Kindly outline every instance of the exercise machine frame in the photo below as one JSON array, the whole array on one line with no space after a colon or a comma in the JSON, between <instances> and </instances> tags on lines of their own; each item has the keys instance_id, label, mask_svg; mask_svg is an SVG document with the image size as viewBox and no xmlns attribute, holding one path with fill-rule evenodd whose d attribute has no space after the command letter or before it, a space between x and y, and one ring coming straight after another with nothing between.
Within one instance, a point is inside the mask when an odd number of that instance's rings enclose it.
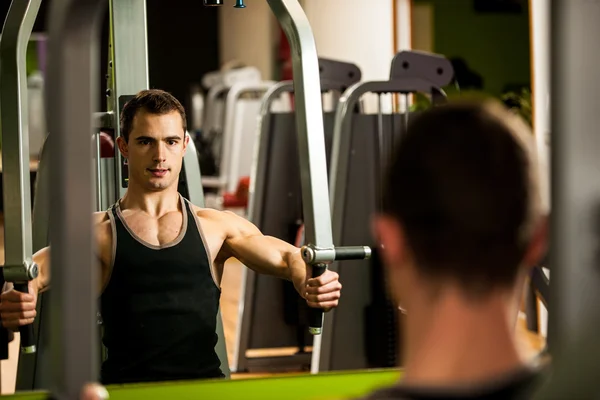
<instances>
[{"instance_id":1,"label":"exercise machine frame","mask_svg":"<svg viewBox=\"0 0 600 400\"><path fill-rule=\"evenodd\" d=\"M353 239L349 239L344 233L355 229L356 221L348 222L348 215L357 215L363 210L355 210L347 214L347 201L350 196L349 188L357 185L370 192L370 187L365 185L364 179L370 180L370 175L359 177L350 174L350 165L351 153L358 157L364 152L370 151L370 145L363 142L353 149L357 120L355 111L360 100L365 95L371 93L379 95L380 106L378 115L364 115L370 120L376 121L377 131L372 133L379 145L373 148L375 162L373 168L379 181L374 183L374 199L361 202L361 208L370 207L372 203L377 207L384 171L388 164L389 157L394 146L394 137L400 137L406 126L409 112L387 114L384 119L381 104L381 94L404 94L419 93L430 95L433 104L445 103L446 95L441 87L449 84L455 74L448 60L438 55L419 52L404 51L396 54L391 64L389 81L377 81L359 82L347 89L341 97L337 108L333 136L330 176L330 195L332 211L332 225L334 242L342 245L345 240L360 240L357 235L352 235ZM369 341L366 330L369 324L363 312L369 304L371 278L363 274L370 274L369 265L351 265L335 262L330 269L338 272L353 295L351 301L347 301L325 315L325 321L330 328L319 338L321 347L319 362L319 370L360 369L375 367L382 368L389 365L370 365L366 345ZM384 124L388 121L392 122L386 130L391 132L392 140L384 145ZM368 168L364 160L362 164L357 158L352 164ZM362 132L368 131L367 125L361 123ZM400 124L393 123L396 118L401 118ZM394 344L400 338L393 337ZM353 335L348 335L347 331L352 331ZM368 240L369 234L362 240Z\"/></svg>"},{"instance_id":2,"label":"exercise machine frame","mask_svg":"<svg viewBox=\"0 0 600 400\"><path fill-rule=\"evenodd\" d=\"M4 202L4 223L5 233L4 238L5 260L1 273L3 287L5 281L14 283L15 289L27 292L28 281L38 276L37 266L32 259L33 252L32 235L32 206L31 202L28 101L28 94L26 70L26 58L27 48L41 0L29 0L25 1L12 1L3 28L0 44L0 119L2 126L2 163L3 173L2 178ZM18 369L29 370L36 357L38 339L36 323L20 328L21 351L19 355Z\"/></svg>"},{"instance_id":3,"label":"exercise machine frame","mask_svg":"<svg viewBox=\"0 0 600 400\"><path fill-rule=\"evenodd\" d=\"M235 371L261 371L286 368L298 369L311 365L311 346L310 339L306 341L304 348L300 348L298 327L289 327L283 324L278 310L273 307L273 299L284 297L282 284L271 277L258 275L252 270L244 269L242 273L240 301L238 311L238 321L232 366ZM259 114L250 185L249 208L248 219L267 234L277 236L283 233L273 230L283 216L281 211L273 209L267 211L274 217L269 217L263 213L269 206L265 196L269 197L268 173L267 168L285 175L287 181L297 182L298 176L293 168L284 168L279 164L273 164L273 152L280 152L283 148L271 149L281 136L294 140L291 128L280 127L281 131L273 131L272 124L280 116L271 109L277 100L281 101L294 94L294 81L283 81L274 85L263 97ZM350 63L320 58L319 62L321 89L322 94L329 93L338 98L345 89L361 79L361 70L355 65ZM294 354L266 355L251 357L246 352L261 347L270 349L287 348L283 351L298 349ZM285 153L286 162L294 163L297 152L290 154L286 151L293 150L287 146L276 158ZM323 110L324 135L326 126L332 126L333 114ZM293 123L294 112L287 111L283 120ZM256 321L264 321L265 318L273 320L273 324L268 327ZM291 219L302 215L286 215ZM290 212L290 203L284 207ZM294 196L293 192L287 196Z\"/></svg>"},{"instance_id":4,"label":"exercise machine frame","mask_svg":"<svg viewBox=\"0 0 600 400\"><path fill-rule=\"evenodd\" d=\"M98 276L92 272L94 250L91 218L94 200L92 181L92 147L89 140L93 126L92 111L97 109L98 78L98 62L101 6L105 4L103 0L55 0L51 5L49 16L49 49L47 105L49 115L55 116L49 122L50 130L56 138L51 149L52 207L50 238L53 248L51 256L52 265L62 265L53 275L52 307L54 322L52 336L52 348L56 363L54 384L51 389L55 397L76 399L84 383L97 379L97 355L98 342L95 317L96 301L94 294L98 284ZM298 137L301 154L303 201L307 241L317 247L319 256L316 260L329 263L335 259L332 239L321 106L317 56L314 39L308 20L297 0L268 0L269 5L279 21L292 46L292 58L296 88ZM132 92L121 88L122 93ZM76 285L73 277L78 277Z\"/></svg>"}]
</instances>

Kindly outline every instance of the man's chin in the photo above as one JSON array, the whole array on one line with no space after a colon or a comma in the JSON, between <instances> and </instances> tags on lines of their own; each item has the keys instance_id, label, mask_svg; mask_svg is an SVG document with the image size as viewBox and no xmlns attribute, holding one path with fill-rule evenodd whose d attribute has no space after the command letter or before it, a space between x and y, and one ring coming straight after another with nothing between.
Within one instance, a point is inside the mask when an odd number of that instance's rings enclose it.
<instances>
[{"instance_id":1,"label":"man's chin","mask_svg":"<svg viewBox=\"0 0 600 400\"><path fill-rule=\"evenodd\" d=\"M152 178L148 180L147 179L145 186L148 190L155 191L160 191L165 190L173 186L175 182L166 182L165 180L161 179Z\"/></svg>"}]
</instances>

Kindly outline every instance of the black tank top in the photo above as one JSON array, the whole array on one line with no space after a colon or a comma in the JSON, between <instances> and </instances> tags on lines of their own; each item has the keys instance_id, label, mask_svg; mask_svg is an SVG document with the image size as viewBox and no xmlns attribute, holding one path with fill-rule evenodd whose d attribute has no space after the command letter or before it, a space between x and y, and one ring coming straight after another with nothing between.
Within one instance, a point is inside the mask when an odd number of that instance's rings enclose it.
<instances>
[{"instance_id":1,"label":"black tank top","mask_svg":"<svg viewBox=\"0 0 600 400\"><path fill-rule=\"evenodd\" d=\"M181 232L173 242L160 246L156 246L146 243L131 231L125 222L117 203L108 210L113 229L113 266L109 282L100 298L101 314L103 325L103 343L107 350L107 357L101 368L102 384L178 380L223 377L215 347L217 342L216 327L216 318L219 306L220 290L213 279L207 250L191 205L180 196L183 215L183 224Z\"/></svg>"}]
</instances>

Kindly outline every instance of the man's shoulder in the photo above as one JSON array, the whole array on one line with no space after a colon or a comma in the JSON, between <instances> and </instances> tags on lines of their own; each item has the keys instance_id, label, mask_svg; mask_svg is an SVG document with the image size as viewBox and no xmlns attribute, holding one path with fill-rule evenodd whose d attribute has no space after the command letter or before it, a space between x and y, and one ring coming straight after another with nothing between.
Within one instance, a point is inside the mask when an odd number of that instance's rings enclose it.
<instances>
[{"instance_id":1,"label":"man's shoulder","mask_svg":"<svg viewBox=\"0 0 600 400\"><path fill-rule=\"evenodd\" d=\"M93 224L95 225L99 225L105 222L109 221L108 211L100 211L98 212L94 212L93 215Z\"/></svg>"},{"instance_id":2,"label":"man's shoulder","mask_svg":"<svg viewBox=\"0 0 600 400\"><path fill-rule=\"evenodd\" d=\"M211 208L206 208L195 205L190 202L190 205L194 214L198 217L213 220L220 222L231 221L240 217L238 215L229 210L222 210Z\"/></svg>"}]
</instances>

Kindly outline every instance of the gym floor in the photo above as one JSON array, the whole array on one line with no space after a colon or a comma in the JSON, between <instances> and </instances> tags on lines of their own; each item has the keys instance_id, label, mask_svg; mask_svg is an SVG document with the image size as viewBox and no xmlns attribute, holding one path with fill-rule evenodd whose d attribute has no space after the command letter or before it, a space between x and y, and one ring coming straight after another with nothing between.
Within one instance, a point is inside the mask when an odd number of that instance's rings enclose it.
<instances>
[{"instance_id":1,"label":"gym floor","mask_svg":"<svg viewBox=\"0 0 600 400\"><path fill-rule=\"evenodd\" d=\"M235 337L238 320L238 302L240 294L242 271L245 267L236 260L232 259L226 265L222 285L222 293L221 302L223 323L230 364L233 357L233 352L235 345ZM520 315L516 334L523 353L527 358L534 357L544 346L545 341L540 335L526 330L524 316ZM1 361L1 383L0 393L5 394L13 393L16 379L16 359L18 352L18 339L10 343L10 359ZM4 263L4 218L0 212L0 262ZM239 379L266 376L271 374L244 374L232 374L232 379ZM287 352L286 349L272 350L265 349L258 352L273 355ZM293 353L295 349L289 349L289 354ZM287 376L295 373L286 373Z\"/></svg>"}]
</instances>

